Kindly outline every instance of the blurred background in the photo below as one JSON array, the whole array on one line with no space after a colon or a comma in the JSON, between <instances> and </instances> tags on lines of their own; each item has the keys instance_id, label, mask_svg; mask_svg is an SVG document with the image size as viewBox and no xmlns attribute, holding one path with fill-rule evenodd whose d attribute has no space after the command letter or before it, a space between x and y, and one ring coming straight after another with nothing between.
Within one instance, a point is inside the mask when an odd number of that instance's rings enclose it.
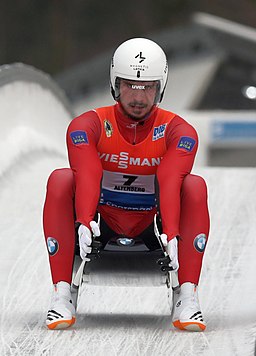
<instances>
[{"instance_id":1,"label":"blurred background","mask_svg":"<svg viewBox=\"0 0 256 356\"><path fill-rule=\"evenodd\" d=\"M20 62L50 74L65 93L75 115L95 107L113 103L109 90L109 64L114 49L123 41L132 37L148 37L158 42L167 54L170 67L169 81L162 107L176 112L194 125L199 133L201 147L197 159L198 165L221 166L256 166L256 0L222 0L165 0L117 1L105 2L94 0L81 1L53 0L14 0L10 1L2 0L1 4L0 19L0 61L2 65Z\"/></svg>"}]
</instances>

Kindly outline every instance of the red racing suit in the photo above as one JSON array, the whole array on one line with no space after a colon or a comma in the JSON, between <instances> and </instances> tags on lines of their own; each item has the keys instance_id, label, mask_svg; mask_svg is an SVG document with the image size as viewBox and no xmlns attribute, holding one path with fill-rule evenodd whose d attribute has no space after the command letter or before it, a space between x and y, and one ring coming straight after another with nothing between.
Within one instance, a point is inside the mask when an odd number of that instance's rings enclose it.
<instances>
[{"instance_id":1,"label":"red racing suit","mask_svg":"<svg viewBox=\"0 0 256 356\"><path fill-rule=\"evenodd\" d=\"M205 181L200 177L190 174L194 161L198 145L198 138L195 129L183 119L174 113L155 107L147 118L137 122L126 116L119 104L87 112L72 120L67 131L67 145L70 165L72 172L66 169L54 171L49 180L44 211L44 223L45 239L52 235L59 245L58 253L49 256L54 284L61 279L70 282L71 278L74 244L74 233L71 229L75 217L76 221L89 227L89 222L94 219L95 213L99 212L109 227L117 233L130 237L136 237L152 223L155 213L159 211L162 224L162 232L167 234L169 240L176 236L180 236L179 249L179 259L180 265L179 274L180 282L190 281L198 284L204 248L209 232L209 216L207 204L207 191ZM63 221L63 216L69 216L70 221L66 222L67 226L60 230L58 222ZM58 204L55 194L59 189L63 196ZM156 201L155 178L159 186L158 198ZM63 265L67 266L60 273L59 264ZM196 244L200 239L201 244L198 249Z\"/></svg>"}]
</instances>

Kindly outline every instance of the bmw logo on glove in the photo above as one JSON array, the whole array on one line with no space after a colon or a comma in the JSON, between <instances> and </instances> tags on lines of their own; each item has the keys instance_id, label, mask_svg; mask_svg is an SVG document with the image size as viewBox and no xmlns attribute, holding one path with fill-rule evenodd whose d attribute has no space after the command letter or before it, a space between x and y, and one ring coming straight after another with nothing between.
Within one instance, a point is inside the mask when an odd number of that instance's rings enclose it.
<instances>
[{"instance_id":1,"label":"bmw logo on glove","mask_svg":"<svg viewBox=\"0 0 256 356\"><path fill-rule=\"evenodd\" d=\"M206 235L202 233L198 235L197 235L194 240L194 246L197 251L201 253L205 250L206 242Z\"/></svg>"},{"instance_id":2,"label":"bmw logo on glove","mask_svg":"<svg viewBox=\"0 0 256 356\"><path fill-rule=\"evenodd\" d=\"M57 240L51 237L48 237L47 239L47 243L48 251L50 255L51 256L55 255L57 252L59 248L59 245Z\"/></svg>"}]
</instances>

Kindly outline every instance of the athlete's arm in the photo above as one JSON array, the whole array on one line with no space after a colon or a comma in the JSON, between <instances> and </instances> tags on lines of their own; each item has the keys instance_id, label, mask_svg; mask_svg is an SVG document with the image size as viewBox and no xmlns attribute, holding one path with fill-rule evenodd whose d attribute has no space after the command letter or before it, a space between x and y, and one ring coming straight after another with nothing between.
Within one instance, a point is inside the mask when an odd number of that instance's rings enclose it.
<instances>
[{"instance_id":1,"label":"athlete's arm","mask_svg":"<svg viewBox=\"0 0 256 356\"><path fill-rule=\"evenodd\" d=\"M75 202L76 220L89 228L90 227L89 222L93 220L95 215L100 196L100 186L102 175L102 167L97 150L97 143L99 139L101 127L99 119L97 115L94 111L90 111L72 120L68 128L66 139L70 166L74 174L76 189Z\"/></svg>"},{"instance_id":2,"label":"athlete's arm","mask_svg":"<svg viewBox=\"0 0 256 356\"><path fill-rule=\"evenodd\" d=\"M169 240L178 235L179 235L180 207L180 196L182 183L185 176L190 173L193 165L198 145L198 137L195 129L184 120L177 115L169 124L167 128L166 135L167 152L165 154L159 166L156 174L158 183L159 193L159 206L162 222L163 232L167 235Z\"/></svg>"}]
</instances>

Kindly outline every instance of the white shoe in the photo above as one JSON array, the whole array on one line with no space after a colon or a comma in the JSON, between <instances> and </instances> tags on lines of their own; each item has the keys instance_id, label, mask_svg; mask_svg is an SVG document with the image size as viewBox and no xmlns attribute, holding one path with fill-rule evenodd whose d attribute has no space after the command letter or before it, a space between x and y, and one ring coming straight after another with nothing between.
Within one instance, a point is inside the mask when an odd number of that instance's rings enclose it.
<instances>
[{"instance_id":1,"label":"white shoe","mask_svg":"<svg viewBox=\"0 0 256 356\"><path fill-rule=\"evenodd\" d=\"M51 306L47 314L46 324L48 328L52 330L55 329L64 329L69 327L74 324L76 320L75 315L75 308L72 301L71 292L71 288L70 284L66 282L61 281L54 285L54 288L52 297Z\"/></svg>"},{"instance_id":2,"label":"white shoe","mask_svg":"<svg viewBox=\"0 0 256 356\"><path fill-rule=\"evenodd\" d=\"M185 282L187 283L182 284L178 291L174 292L173 309L173 313L172 322L174 327L178 328L182 330L195 331L202 331L206 329L206 324L203 319L202 313L200 307L198 297L197 285L189 282Z\"/></svg>"}]
</instances>

